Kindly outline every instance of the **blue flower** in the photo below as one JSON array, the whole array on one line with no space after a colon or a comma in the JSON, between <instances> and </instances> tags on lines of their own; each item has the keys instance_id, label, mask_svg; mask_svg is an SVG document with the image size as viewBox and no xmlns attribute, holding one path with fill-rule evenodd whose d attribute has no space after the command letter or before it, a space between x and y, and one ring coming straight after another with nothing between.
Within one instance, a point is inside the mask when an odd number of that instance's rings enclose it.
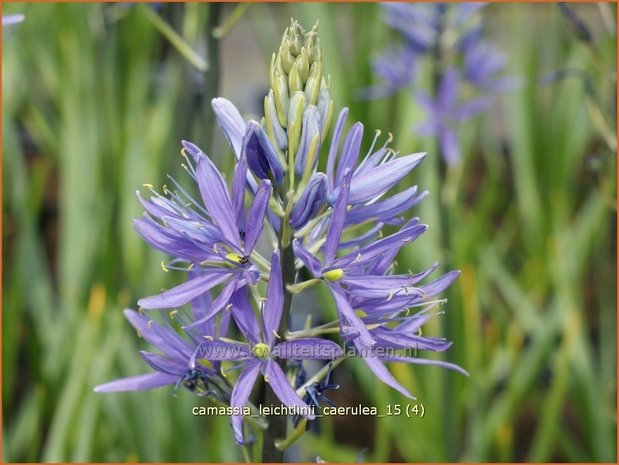
<instances>
[{"instance_id":1,"label":"blue flower","mask_svg":"<svg viewBox=\"0 0 619 465\"><path fill-rule=\"evenodd\" d=\"M239 408L245 406L259 373L263 375L283 404L290 407L300 407L300 411L309 412L309 407L296 393L275 358L286 359L335 359L342 355L341 347L331 341L314 338L304 338L276 343L283 307L283 290L279 254L277 250L272 256L270 274L267 287L266 300L261 311L261 325L257 319L245 292L236 292L232 307L234 319L249 343L238 343L216 339L204 342L199 347L198 352L201 357L211 360L241 361L241 371L231 395L231 406ZM242 415L235 415L232 419L232 423L238 443L243 443ZM306 414L307 418L312 419L313 415Z\"/></svg>"},{"instance_id":2,"label":"blue flower","mask_svg":"<svg viewBox=\"0 0 619 465\"><path fill-rule=\"evenodd\" d=\"M135 221L136 230L149 244L170 255L176 260L189 262L188 268L194 271L193 277L184 283L157 295L141 299L137 302L143 309L175 308L185 304L218 285L224 285L223 290L213 303L209 311L197 324L214 316L227 305L232 294L247 284L254 284L259 277L259 272L252 262L251 256L261 232L271 192L270 180L261 181L249 210L245 212L245 191L247 167L243 160L237 164L231 196L220 173L209 158L193 144L184 141L184 150L191 155L197 165L194 171L190 162L188 170L200 190L203 206L192 198L179 186L180 193L170 193L170 199L157 194L150 200L141 200L147 212L144 217Z\"/></svg>"}]
</instances>

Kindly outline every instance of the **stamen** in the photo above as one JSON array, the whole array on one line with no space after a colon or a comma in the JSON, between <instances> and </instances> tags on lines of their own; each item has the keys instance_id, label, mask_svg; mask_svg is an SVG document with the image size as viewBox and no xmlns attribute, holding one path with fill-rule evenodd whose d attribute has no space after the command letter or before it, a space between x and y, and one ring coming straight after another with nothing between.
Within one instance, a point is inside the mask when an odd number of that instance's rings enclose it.
<instances>
[{"instance_id":1,"label":"stamen","mask_svg":"<svg viewBox=\"0 0 619 465\"><path fill-rule=\"evenodd\" d=\"M169 270L165 264L164 261L161 261L161 267L164 272L169 272Z\"/></svg>"},{"instance_id":2,"label":"stamen","mask_svg":"<svg viewBox=\"0 0 619 465\"><path fill-rule=\"evenodd\" d=\"M330 270L324 273L323 274L323 278L327 280L332 282L340 280L344 275L344 271L341 267L336 269Z\"/></svg>"},{"instance_id":3,"label":"stamen","mask_svg":"<svg viewBox=\"0 0 619 465\"><path fill-rule=\"evenodd\" d=\"M208 341L211 342L215 339L212 336L208 335L203 335L202 337Z\"/></svg>"},{"instance_id":4,"label":"stamen","mask_svg":"<svg viewBox=\"0 0 619 465\"><path fill-rule=\"evenodd\" d=\"M178 312L178 310L174 310L169 313L170 318L173 319L175 318Z\"/></svg>"}]
</instances>

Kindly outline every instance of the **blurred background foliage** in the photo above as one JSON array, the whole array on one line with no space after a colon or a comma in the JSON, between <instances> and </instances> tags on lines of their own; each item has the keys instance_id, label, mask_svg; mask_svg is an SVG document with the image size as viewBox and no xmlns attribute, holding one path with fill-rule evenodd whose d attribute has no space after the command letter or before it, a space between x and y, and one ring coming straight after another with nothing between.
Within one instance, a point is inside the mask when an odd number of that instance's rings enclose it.
<instances>
[{"instance_id":1,"label":"blurred background foliage","mask_svg":"<svg viewBox=\"0 0 619 465\"><path fill-rule=\"evenodd\" d=\"M289 451L289 460L364 461L616 461L616 150L599 119L616 128L615 5L571 4L593 36L583 43L555 4L493 4L483 10L491 42L506 51L508 74L520 77L521 86L500 98L496 106L458 128L464 161L439 184L434 140L416 136L412 126L424 116L408 90L372 101L360 97L374 82L370 62L392 37L376 4L157 4L3 4L3 14L25 13L26 21L3 30L2 71L2 255L3 283L2 341L3 461L240 461L227 418L193 417L190 409L205 402L184 391L173 397L171 388L141 393L93 394L93 386L103 381L148 371L137 352L146 347L122 317L122 309L183 277L161 272L161 254L147 248L133 230L131 220L142 212L134 193L146 182L161 188L169 172L186 185L180 166L180 139L191 139L203 147L225 171L233 159L220 132L214 128L209 100L217 94L232 100L246 117L260 117L269 61L291 16L309 28L317 19L336 109L349 105L353 119L363 121L368 135L376 128L396 135L392 146L404 153L426 150L431 155L401 187L414 183L431 192L417 212L432 228L399 258L400 269L421 269L443 255L463 273L449 293L444 316L426 330L455 341L446 358L470 371L469 379L431 367L392 366L393 372L425 405L424 418L325 417ZM360 361L338 367L334 378L342 387L332 398L339 405L377 405L383 414L386 405L407 403L401 395L378 382ZM440 228L450 229L452 242L448 251L441 250ZM441 199L447 213L440 219L435 199ZM333 311L328 296L319 296L326 311ZM555 72L549 83L539 80Z\"/></svg>"}]
</instances>

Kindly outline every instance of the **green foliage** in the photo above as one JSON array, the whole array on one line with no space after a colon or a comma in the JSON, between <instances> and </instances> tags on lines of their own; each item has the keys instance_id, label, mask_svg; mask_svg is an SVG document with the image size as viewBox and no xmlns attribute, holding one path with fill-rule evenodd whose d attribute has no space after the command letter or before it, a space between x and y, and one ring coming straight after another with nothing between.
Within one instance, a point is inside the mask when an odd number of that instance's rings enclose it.
<instances>
[{"instance_id":1,"label":"green foliage","mask_svg":"<svg viewBox=\"0 0 619 465\"><path fill-rule=\"evenodd\" d=\"M509 57L509 74L521 77L522 86L500 99L500 106L462 126L463 165L448 172L444 185L439 182L434 141L415 137L411 127L423 116L408 91L376 101L361 100L359 90L373 84L369 58L383 49L388 33L376 4L253 5L227 26L219 44L256 42L266 66L281 37L271 31L284 29L292 16L308 29L319 20L325 74L330 74L335 111L349 105L353 119L364 122L368 146L374 127L396 135L393 145L404 153L425 150L431 154L406 185L414 183L431 192L418 213L432 228L398 259L401 270L425 268L439 255L463 273L449 293L444 315L425 330L455 341L444 357L471 372L469 379L431 367L392 366L394 373L425 407L424 418L323 418L291 451L303 460L354 461L366 446L365 461L616 461L616 311L615 148L610 147L599 115L615 128L614 109L605 107L611 99L616 46L595 5L581 8L597 32L594 52L573 37L557 9L549 5L490 5L487 10L492 35ZM7 461L241 461L227 418L193 417L191 408L204 402L181 389L174 398L171 389L108 395L94 394L91 387L106 380L148 371L137 352L146 347L122 318L122 309L183 277L163 273L158 263L165 257L143 245L130 221L143 212L133 193L145 183L162 186L167 172L181 179L179 141L190 138L209 149L224 168L231 156L220 138L204 141L213 89L201 82L220 70L223 85L235 70L231 63L245 58L243 45L209 63L206 71L195 54L204 49L213 5L164 5L160 11L116 4L7 4L5 13L24 12L27 20L6 30L3 42L3 374L3 459ZM342 387L336 399L347 401L347 386L366 405L386 406L411 402L379 383L361 361L334 375ZM541 86L540 75L566 68L583 70L597 95L597 108L581 79L567 77ZM346 427L370 432L368 444L344 440ZM239 95L266 82L266 75L247 80ZM450 249L442 250L440 228L450 230ZM153 15L176 31L172 40ZM317 294L329 312L331 303L327 294ZM234 15L232 7L223 9L222 20Z\"/></svg>"}]
</instances>

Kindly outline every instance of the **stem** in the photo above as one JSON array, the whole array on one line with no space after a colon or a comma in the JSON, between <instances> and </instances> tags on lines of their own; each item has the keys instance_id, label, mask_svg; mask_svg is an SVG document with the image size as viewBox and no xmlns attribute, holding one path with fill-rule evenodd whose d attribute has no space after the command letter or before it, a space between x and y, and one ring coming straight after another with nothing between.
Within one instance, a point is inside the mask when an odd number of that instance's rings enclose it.
<instances>
[{"instance_id":1,"label":"stem","mask_svg":"<svg viewBox=\"0 0 619 465\"><path fill-rule=\"evenodd\" d=\"M286 285L294 283L296 273L294 263L295 258L293 249L290 242L287 247L281 249L281 254L280 258L281 262L284 302L282 316L278 332L283 341L288 330L292 298L292 294L288 291ZM277 449L276 444L286 437L287 421L287 415L271 415L269 419L269 428L265 431L263 439L262 462L283 462L284 452ZM269 384L266 384L265 405L270 406L280 403L280 402ZM286 236L288 227L287 222L282 222L279 241L281 247L282 238ZM285 360L282 359L278 361L283 370L285 368Z\"/></svg>"},{"instance_id":2,"label":"stem","mask_svg":"<svg viewBox=\"0 0 619 465\"><path fill-rule=\"evenodd\" d=\"M204 133L204 146L208 155L212 152L212 147L215 122L215 115L211 105L211 100L217 96L219 90L220 72L220 59L219 40L214 33L219 24L221 15L222 7L222 3L210 3L208 7L209 8L206 28L206 40L207 58L210 66L205 70L204 75L205 84L204 91L205 102L204 103L205 118Z\"/></svg>"},{"instance_id":3,"label":"stem","mask_svg":"<svg viewBox=\"0 0 619 465\"><path fill-rule=\"evenodd\" d=\"M447 166L442 156L435 156L436 170L438 178L438 193L435 197L437 210L439 218L439 227L441 262L443 270L449 270L451 266L451 260L449 255L451 238L450 237L448 211L445 204L445 198L443 189L447 179ZM453 415L454 403L453 399L454 393L453 387L448 376L442 374L443 385L442 387L444 415L444 449L447 461L455 461L456 427ZM433 77L432 81L434 95L436 99L443 78L442 67L443 52L442 47L442 40L444 31L443 14L439 14L437 24L437 38L433 50ZM444 335L447 339L451 339L451 334L453 330L450 318L443 318L442 323ZM438 135L435 141L435 150L439 150L440 145ZM446 292L448 299L453 293L449 287Z\"/></svg>"}]
</instances>

